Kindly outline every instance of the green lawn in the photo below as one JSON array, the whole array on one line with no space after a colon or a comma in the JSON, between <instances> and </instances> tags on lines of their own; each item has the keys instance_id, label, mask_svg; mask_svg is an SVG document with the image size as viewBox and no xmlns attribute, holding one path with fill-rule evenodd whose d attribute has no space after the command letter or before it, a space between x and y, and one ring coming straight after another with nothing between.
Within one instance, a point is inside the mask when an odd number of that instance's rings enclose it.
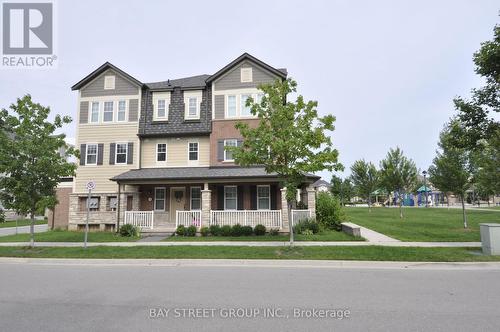
<instances>
[{"instance_id":1,"label":"green lawn","mask_svg":"<svg viewBox=\"0 0 500 332\"><path fill-rule=\"evenodd\" d=\"M36 247L32 249L26 247L22 248L16 247L0 247L0 256L7 257L60 258L134 258L155 259L159 258L174 259L287 259L310 260L348 260L381 261L410 261L414 262L425 261L456 262L489 261L500 261L500 256L485 256L481 254L479 248L425 248L391 247L374 246L358 247L251 247L240 246L236 247L212 246L185 246L163 247L140 246L136 247L108 247L98 246L85 249L78 247Z\"/></svg>"},{"instance_id":2,"label":"green lawn","mask_svg":"<svg viewBox=\"0 0 500 332\"><path fill-rule=\"evenodd\" d=\"M463 229L462 214L461 209L452 208L448 209L444 208L404 208L404 219L399 219L399 208L372 208L371 214L366 207L364 208L360 207L358 208L345 208L349 221L403 241L424 241L437 242L456 241L460 242L475 241L480 241L479 227L479 223L493 222L500 223L500 213L496 211L488 211L466 210L469 228Z\"/></svg>"},{"instance_id":3,"label":"green lawn","mask_svg":"<svg viewBox=\"0 0 500 332\"><path fill-rule=\"evenodd\" d=\"M84 232L55 230L53 231L41 232L34 235L35 242L84 242ZM123 237L111 232L88 232L88 242L118 242L135 241L140 238ZM30 242L30 234L18 234L16 235L0 236L0 242Z\"/></svg>"},{"instance_id":4,"label":"green lawn","mask_svg":"<svg viewBox=\"0 0 500 332\"><path fill-rule=\"evenodd\" d=\"M163 241L175 241L179 242L194 241L284 241L282 242L289 241L289 235L278 235L276 236L266 235L264 236L245 236L235 237L231 236L229 237L217 236L199 237L201 236L193 237L173 236L166 239ZM331 231L324 231L320 233L311 235L295 235L295 240L298 241L362 241L365 239L354 237L343 232Z\"/></svg>"},{"instance_id":5,"label":"green lawn","mask_svg":"<svg viewBox=\"0 0 500 332\"><path fill-rule=\"evenodd\" d=\"M16 221L8 221L4 222L0 222L0 228L11 227L16 227ZM31 220L28 219L18 220L18 227L30 225L31 221ZM47 221L45 220L38 220L40 221L35 221L35 223L36 225L47 224Z\"/></svg>"}]
</instances>

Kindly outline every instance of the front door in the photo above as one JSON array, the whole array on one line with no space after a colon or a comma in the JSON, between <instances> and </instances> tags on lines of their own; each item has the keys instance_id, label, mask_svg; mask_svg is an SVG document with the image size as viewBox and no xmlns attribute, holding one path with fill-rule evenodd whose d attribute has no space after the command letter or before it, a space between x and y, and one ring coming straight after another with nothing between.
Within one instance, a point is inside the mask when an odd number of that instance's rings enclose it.
<instances>
[{"instance_id":1,"label":"front door","mask_svg":"<svg viewBox=\"0 0 500 332\"><path fill-rule=\"evenodd\" d=\"M170 220L174 222L176 221L176 211L181 210L179 211L183 211L185 206L185 201L186 197L185 187L172 187L170 190Z\"/></svg>"}]
</instances>

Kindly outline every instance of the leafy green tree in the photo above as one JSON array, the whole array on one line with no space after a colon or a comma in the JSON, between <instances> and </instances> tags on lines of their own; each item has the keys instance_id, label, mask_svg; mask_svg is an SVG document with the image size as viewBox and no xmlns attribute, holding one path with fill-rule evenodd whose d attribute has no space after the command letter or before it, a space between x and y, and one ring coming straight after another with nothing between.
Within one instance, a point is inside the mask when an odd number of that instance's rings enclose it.
<instances>
[{"instance_id":1,"label":"leafy green tree","mask_svg":"<svg viewBox=\"0 0 500 332\"><path fill-rule=\"evenodd\" d=\"M470 161L470 152L464 147L457 147L456 142L465 139L464 131L459 120L453 119L450 123L446 125L440 135L439 149L436 156L433 161L433 165L429 169L429 178L432 183L443 192L450 192L460 197L462 204L463 220L464 228L467 228L467 220L465 208L466 191L470 188L472 176Z\"/></svg>"},{"instance_id":2,"label":"leafy green tree","mask_svg":"<svg viewBox=\"0 0 500 332\"><path fill-rule=\"evenodd\" d=\"M57 151L65 145L67 149L67 156L72 156L78 154L74 149L66 145L64 140L65 135L55 135L56 130L71 122L71 118L67 116L63 117L56 115L53 123L47 120L50 112L49 108L33 102L30 95L26 95L10 106L11 114L5 109L1 110L0 117L0 172L6 175L0 178L0 198L6 207L14 210L20 214L31 214L31 223L30 227L31 239L31 246L34 246L34 232L35 214L38 209L53 208L57 202L55 194L55 189L61 177L73 176L76 168L75 164L66 161L66 156L61 156Z\"/></svg>"},{"instance_id":3,"label":"leafy green tree","mask_svg":"<svg viewBox=\"0 0 500 332\"><path fill-rule=\"evenodd\" d=\"M381 179L381 183L386 190L390 192L392 191L397 194L397 199L400 209L400 218L403 218L403 211L402 206L404 194L411 191L417 180L417 169L415 163L410 159L403 155L403 151L398 147L395 149L390 149L385 159L381 161L380 165Z\"/></svg>"},{"instance_id":4,"label":"leafy green tree","mask_svg":"<svg viewBox=\"0 0 500 332\"><path fill-rule=\"evenodd\" d=\"M488 200L488 205L490 201L488 197L493 196L493 201L496 195L500 193L500 129L496 129L492 136L489 140L483 140L479 142L479 146L481 147L475 155L475 162L477 166L477 169L475 173L475 183L480 194Z\"/></svg>"},{"instance_id":5,"label":"leafy green tree","mask_svg":"<svg viewBox=\"0 0 500 332\"><path fill-rule=\"evenodd\" d=\"M372 192L376 190L379 185L380 178L379 177L379 173L375 166L371 162L367 162L364 160L357 160L351 167L351 177L355 190L361 197L365 198L368 204L369 211L371 212L371 201L370 196Z\"/></svg>"},{"instance_id":6,"label":"leafy green tree","mask_svg":"<svg viewBox=\"0 0 500 332\"><path fill-rule=\"evenodd\" d=\"M334 175L332 175L331 184L332 185L330 191L334 196L339 197L341 205L345 205L345 202L349 202L353 195L353 186L350 178L348 177L344 179Z\"/></svg>"},{"instance_id":7,"label":"leafy green tree","mask_svg":"<svg viewBox=\"0 0 500 332\"><path fill-rule=\"evenodd\" d=\"M332 147L332 140L328 133L334 130L335 116L327 115L323 117L318 116L316 100L305 102L300 94L294 102L287 101L287 96L291 93L295 93L297 84L291 78L283 81L278 80L271 84L265 84L258 87L263 91L263 97L257 102L250 97L245 104L250 107L252 114L256 115L260 121L257 127L252 128L246 123L240 122L236 125L244 139L242 147L227 147L232 152L236 163L242 166L262 165L268 173L276 173L285 187L289 214L291 213L292 202L295 200L297 187L306 180L306 173L311 173L323 170L336 171L341 170L342 166L338 161L338 151ZM290 231L290 242L293 243L293 232Z\"/></svg>"}]
</instances>

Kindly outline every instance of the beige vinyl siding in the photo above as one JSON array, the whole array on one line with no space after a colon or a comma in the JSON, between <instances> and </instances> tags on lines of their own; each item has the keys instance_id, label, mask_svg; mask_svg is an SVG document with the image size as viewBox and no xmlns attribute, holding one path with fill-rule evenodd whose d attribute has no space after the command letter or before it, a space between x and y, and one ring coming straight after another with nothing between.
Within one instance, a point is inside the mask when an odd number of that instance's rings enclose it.
<instances>
[{"instance_id":1,"label":"beige vinyl siding","mask_svg":"<svg viewBox=\"0 0 500 332\"><path fill-rule=\"evenodd\" d=\"M209 137L205 136L199 137L166 138L144 139L141 144L142 154L142 168L157 167L186 167L209 166L210 148L210 142ZM188 142L198 142L199 144L198 162L188 161ZM167 143L167 162L156 162L156 149L158 143Z\"/></svg>"},{"instance_id":2,"label":"beige vinyl siding","mask_svg":"<svg viewBox=\"0 0 500 332\"><path fill-rule=\"evenodd\" d=\"M132 124L118 124L102 125L98 127L94 126L80 125L78 131L77 148L80 148L81 144L94 143L102 143L104 146L103 161L103 165L93 166L78 166L76 173L75 186L75 193L81 193L86 192L85 185L90 180L96 181L96 193L113 192L117 191L117 184L109 179L128 170L138 168L139 150L139 140L137 136L137 123ZM133 142L134 146L133 157L133 164L121 165L109 165L110 143L115 143L118 142Z\"/></svg>"}]
</instances>

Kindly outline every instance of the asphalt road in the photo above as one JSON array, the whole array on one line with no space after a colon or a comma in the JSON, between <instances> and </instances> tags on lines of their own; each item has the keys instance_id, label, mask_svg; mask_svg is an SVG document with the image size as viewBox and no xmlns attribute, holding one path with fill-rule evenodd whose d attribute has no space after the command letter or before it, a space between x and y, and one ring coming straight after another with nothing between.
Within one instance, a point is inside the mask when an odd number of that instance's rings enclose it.
<instances>
[{"instance_id":1,"label":"asphalt road","mask_svg":"<svg viewBox=\"0 0 500 332\"><path fill-rule=\"evenodd\" d=\"M0 264L0 330L7 331L325 331L499 331L500 325L500 270L399 269L328 267L191 266L85 265L71 265L4 263ZM329 311L326 315L349 316L343 319L328 317L294 318L294 308L304 309L302 315L314 314L313 309L338 309L342 311ZM248 318L228 318L246 314ZM265 308L269 310L264 318Z\"/></svg>"}]
</instances>

